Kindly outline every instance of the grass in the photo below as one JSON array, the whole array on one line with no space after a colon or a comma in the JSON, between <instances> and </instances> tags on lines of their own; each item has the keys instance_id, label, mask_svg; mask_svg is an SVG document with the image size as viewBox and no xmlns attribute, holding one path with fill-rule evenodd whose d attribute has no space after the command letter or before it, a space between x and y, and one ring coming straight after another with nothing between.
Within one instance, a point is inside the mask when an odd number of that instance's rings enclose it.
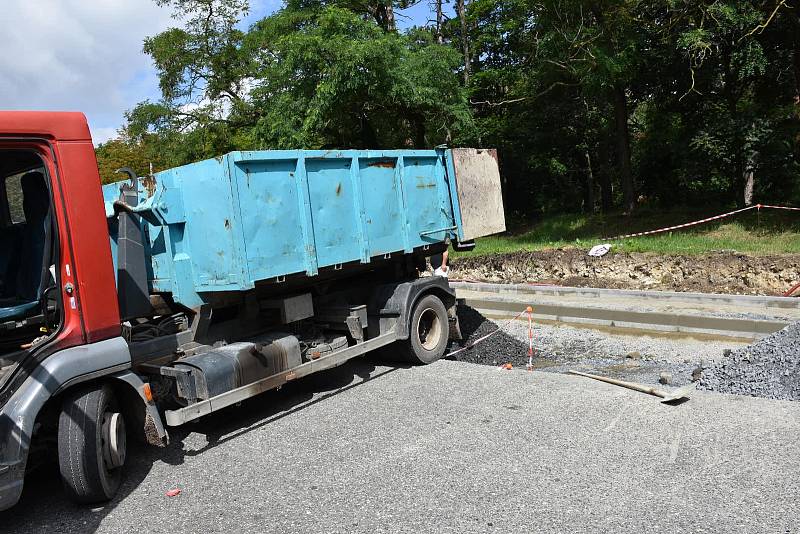
<instances>
[{"instance_id":1,"label":"grass","mask_svg":"<svg viewBox=\"0 0 800 534\"><path fill-rule=\"evenodd\" d=\"M667 212L641 211L632 216L616 215L559 215L547 218L537 223L513 227L505 234L479 239L474 251L466 253L455 253L453 257L463 257L568 247L588 249L595 245L610 241L617 252L652 252L664 254L682 254L697 255L715 251L732 251L758 255L792 253L800 253L800 212L749 212L717 222L657 235L619 240L609 240L604 238L662 228L696 220L728 210L715 211L679 210Z\"/></svg>"}]
</instances>

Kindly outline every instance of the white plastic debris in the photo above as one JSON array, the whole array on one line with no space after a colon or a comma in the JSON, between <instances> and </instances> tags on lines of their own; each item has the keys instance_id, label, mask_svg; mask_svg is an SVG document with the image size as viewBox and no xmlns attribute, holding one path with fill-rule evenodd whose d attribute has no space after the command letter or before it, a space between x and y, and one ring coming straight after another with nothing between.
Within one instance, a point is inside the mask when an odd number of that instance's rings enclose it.
<instances>
[{"instance_id":1,"label":"white plastic debris","mask_svg":"<svg viewBox=\"0 0 800 534\"><path fill-rule=\"evenodd\" d=\"M588 253L589 256L596 257L601 257L606 255L610 250L612 246L611 244L604 244L598 245L593 247Z\"/></svg>"}]
</instances>

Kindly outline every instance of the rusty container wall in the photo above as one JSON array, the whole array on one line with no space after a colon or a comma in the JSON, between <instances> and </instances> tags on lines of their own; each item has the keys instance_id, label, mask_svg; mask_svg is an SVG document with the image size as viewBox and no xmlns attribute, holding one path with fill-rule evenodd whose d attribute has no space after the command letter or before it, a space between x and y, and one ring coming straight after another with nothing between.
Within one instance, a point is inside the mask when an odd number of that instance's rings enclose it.
<instances>
[{"instance_id":1,"label":"rusty container wall","mask_svg":"<svg viewBox=\"0 0 800 534\"><path fill-rule=\"evenodd\" d=\"M174 300L191 307L201 304L211 292L251 290L258 281L275 280L301 272L312 278L323 268L343 266L352 262L365 263L388 255L407 254L454 237L462 240L492 234L500 228L497 201L484 208L484 225L474 222L482 216L475 189L483 187L497 189L483 192L493 199L500 198L498 167L479 155L454 158L454 150L403 150L399 151L272 151L238 152L173 169L140 180L138 212L146 233L150 291L172 293ZM104 186L112 245L115 249L116 231L111 203L119 198L120 184Z\"/></svg>"}]
</instances>

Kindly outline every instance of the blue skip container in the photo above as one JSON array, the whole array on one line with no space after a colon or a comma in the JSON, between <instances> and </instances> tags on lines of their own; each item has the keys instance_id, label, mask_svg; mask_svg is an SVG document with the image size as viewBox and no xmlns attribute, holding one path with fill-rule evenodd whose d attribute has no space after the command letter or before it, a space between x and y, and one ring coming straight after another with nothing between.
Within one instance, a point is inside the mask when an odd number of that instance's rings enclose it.
<instances>
[{"instance_id":1,"label":"blue skip container","mask_svg":"<svg viewBox=\"0 0 800 534\"><path fill-rule=\"evenodd\" d=\"M144 227L149 289L153 293L171 293L174 301L193 308L202 304L215 292L246 291L262 281L280 281L299 272L314 278L322 268L343 266L355 262L363 264L392 255L407 254L450 240L463 242L505 230L499 171L495 150L451 149L443 150L345 151L268 151L236 152L140 178L133 211L139 215ZM114 202L120 199L122 181L104 186L112 249L116 261L117 232L114 220Z\"/></svg>"}]
</instances>

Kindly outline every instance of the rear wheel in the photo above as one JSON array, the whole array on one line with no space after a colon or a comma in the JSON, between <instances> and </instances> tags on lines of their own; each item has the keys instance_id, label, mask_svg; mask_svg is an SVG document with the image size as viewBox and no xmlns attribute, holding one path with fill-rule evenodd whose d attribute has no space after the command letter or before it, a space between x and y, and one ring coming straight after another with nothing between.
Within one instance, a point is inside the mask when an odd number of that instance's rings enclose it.
<instances>
[{"instance_id":1,"label":"rear wheel","mask_svg":"<svg viewBox=\"0 0 800 534\"><path fill-rule=\"evenodd\" d=\"M124 419L110 385L97 385L77 390L64 399L58 427L58 451L61 476L66 493L73 500L79 503L95 503L109 500L114 497L121 483L122 471L126 458L126 432Z\"/></svg>"},{"instance_id":2,"label":"rear wheel","mask_svg":"<svg viewBox=\"0 0 800 534\"><path fill-rule=\"evenodd\" d=\"M409 339L404 342L404 353L406 358L410 363L419 364L428 364L438 360L443 356L446 349L449 335L449 325L447 311L443 303L437 296L430 294L424 297L415 305L409 326Z\"/></svg>"}]
</instances>

